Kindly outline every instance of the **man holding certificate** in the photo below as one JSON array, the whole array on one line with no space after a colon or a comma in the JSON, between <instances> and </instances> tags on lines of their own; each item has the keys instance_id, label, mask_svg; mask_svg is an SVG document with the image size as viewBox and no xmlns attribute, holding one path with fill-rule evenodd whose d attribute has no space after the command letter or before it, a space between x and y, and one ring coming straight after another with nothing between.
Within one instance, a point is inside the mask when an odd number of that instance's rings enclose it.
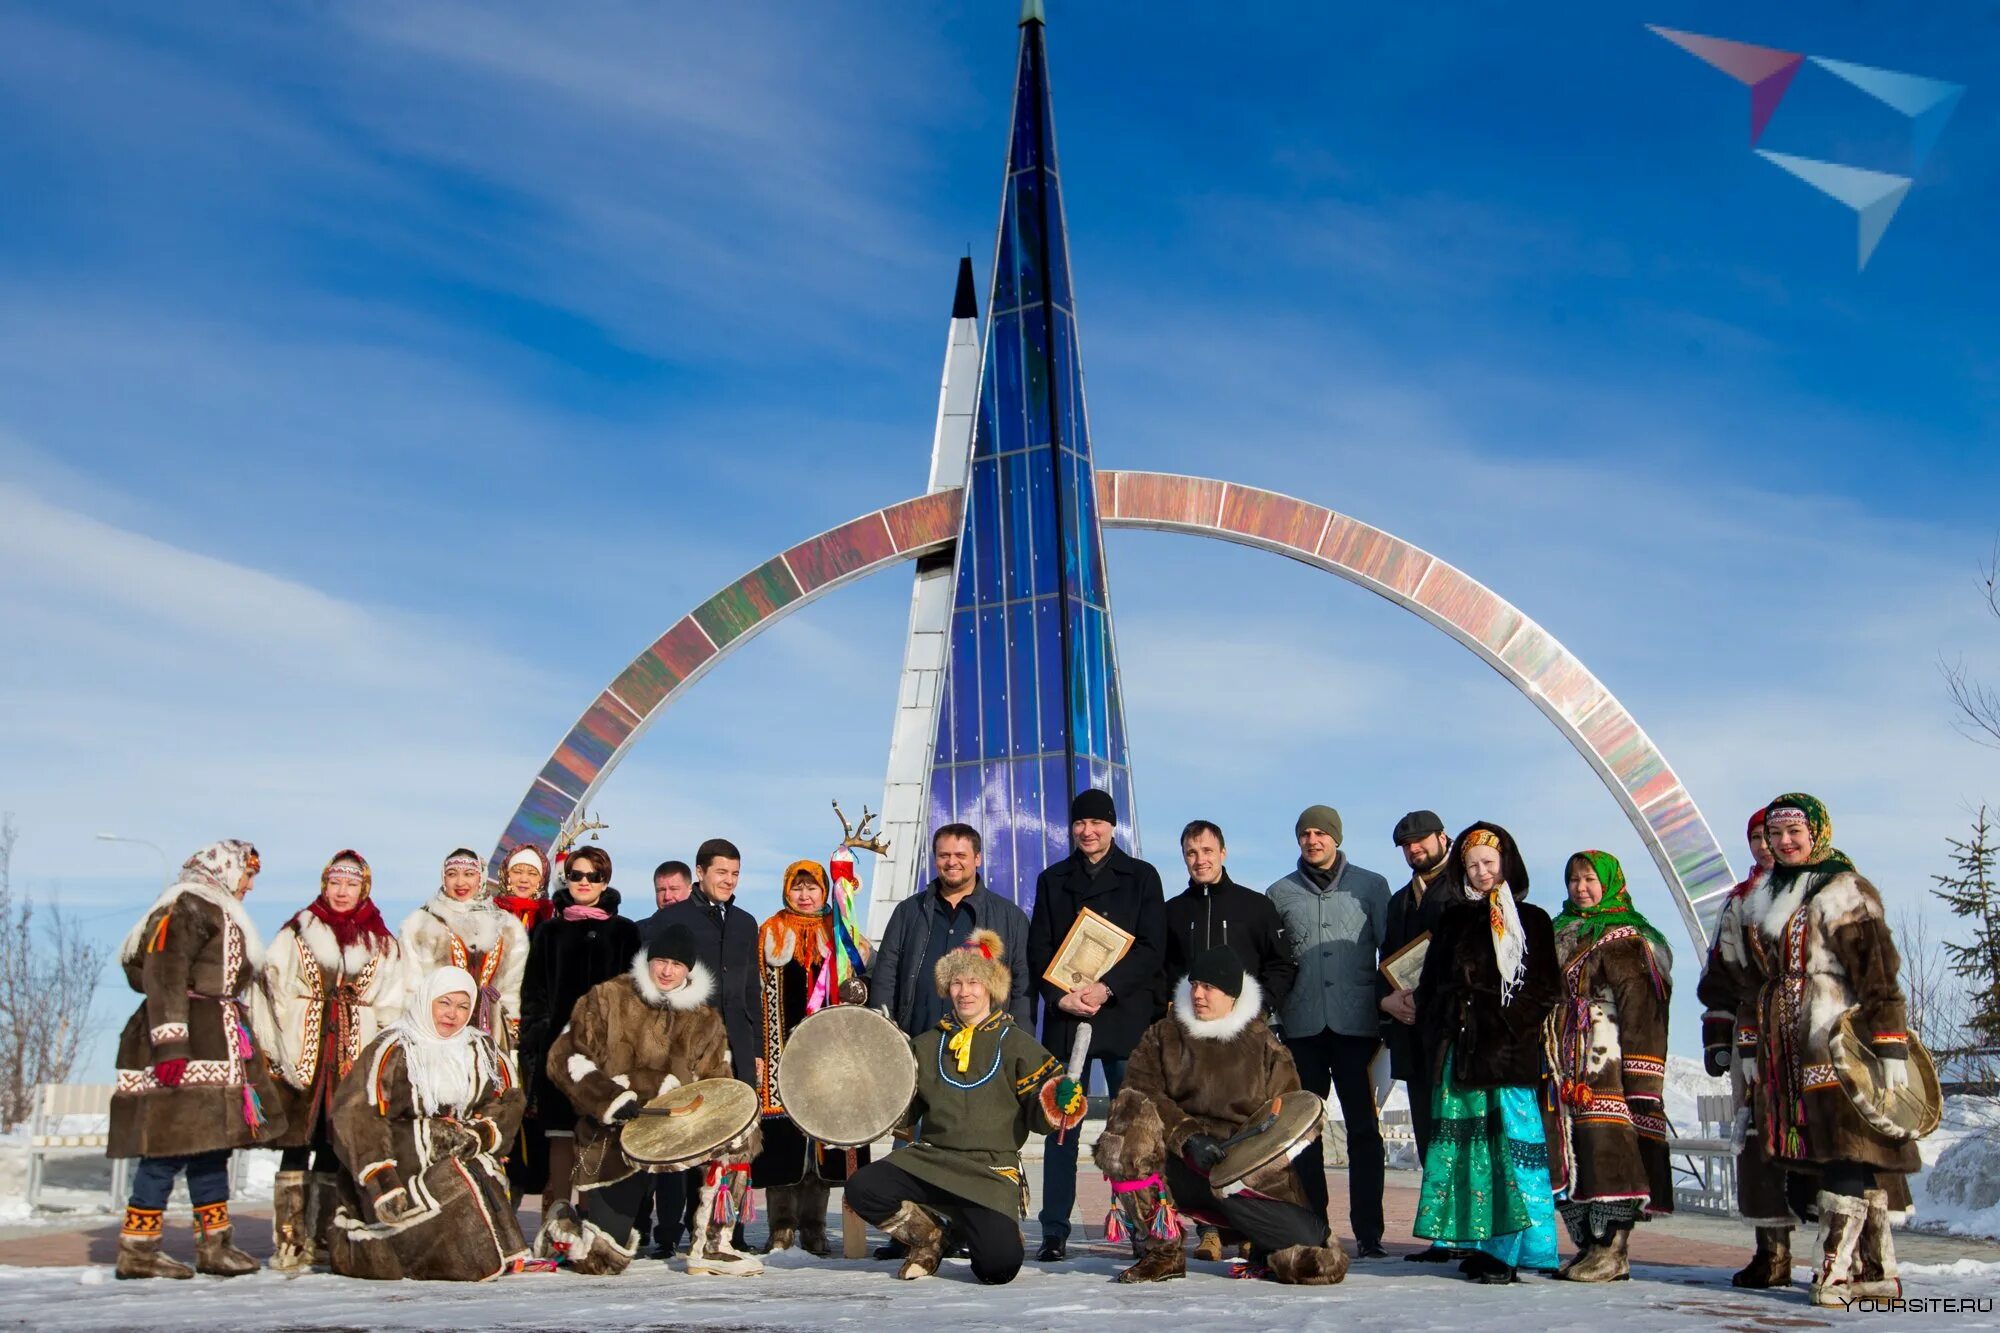
<instances>
[{"instance_id":1,"label":"man holding certificate","mask_svg":"<svg viewBox=\"0 0 2000 1333\"><path fill-rule=\"evenodd\" d=\"M1089 1061L1100 1064L1108 1094L1115 1096L1122 1084L1127 1057L1164 1006L1163 966L1166 929L1163 886L1155 866L1132 857L1113 843L1117 811L1108 793L1091 788L1076 795L1070 809L1071 856L1050 866L1038 877L1028 939L1029 962L1043 1001L1042 1043L1057 1054L1071 1057L1079 1024L1088 1023L1092 1032L1086 1055L1068 1073L1086 1085ZM1073 1132L1050 1137L1045 1148L1039 1263L1065 1260L1075 1197L1078 1135Z\"/></svg>"},{"instance_id":2,"label":"man holding certificate","mask_svg":"<svg viewBox=\"0 0 2000 1333\"><path fill-rule=\"evenodd\" d=\"M1392 836L1412 874L1408 883L1394 892L1389 901L1377 985L1384 1038L1389 1050L1391 1077L1405 1082L1420 1168L1434 1132L1433 1099L1435 1052L1426 1051L1415 1023L1415 988L1432 930L1445 905L1444 895L1429 892L1446 871L1451 843L1440 817L1430 810L1408 812L1396 825ZM1450 1249L1434 1246L1405 1258L1421 1262L1435 1262L1454 1257Z\"/></svg>"}]
</instances>

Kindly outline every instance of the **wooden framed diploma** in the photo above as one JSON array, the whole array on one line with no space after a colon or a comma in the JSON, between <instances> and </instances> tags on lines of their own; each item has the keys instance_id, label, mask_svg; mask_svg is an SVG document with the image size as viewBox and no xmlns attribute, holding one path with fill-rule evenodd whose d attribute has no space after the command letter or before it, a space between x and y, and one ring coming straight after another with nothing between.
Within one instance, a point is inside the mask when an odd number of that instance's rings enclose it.
<instances>
[{"instance_id":1,"label":"wooden framed diploma","mask_svg":"<svg viewBox=\"0 0 2000 1333\"><path fill-rule=\"evenodd\" d=\"M1084 908L1076 919L1042 978L1067 993L1096 982L1125 956L1135 939L1133 935L1088 908Z\"/></svg>"},{"instance_id":2,"label":"wooden framed diploma","mask_svg":"<svg viewBox=\"0 0 2000 1333\"><path fill-rule=\"evenodd\" d=\"M1379 969L1396 991L1414 990L1420 977L1430 940L1430 933L1425 931L1384 960Z\"/></svg>"}]
</instances>

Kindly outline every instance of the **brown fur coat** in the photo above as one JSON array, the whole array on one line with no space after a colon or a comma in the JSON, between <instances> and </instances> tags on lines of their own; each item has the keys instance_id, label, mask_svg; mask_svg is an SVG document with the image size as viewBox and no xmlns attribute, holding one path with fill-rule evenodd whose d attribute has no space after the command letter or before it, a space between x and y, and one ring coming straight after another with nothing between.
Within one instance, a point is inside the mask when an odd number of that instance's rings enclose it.
<instances>
[{"instance_id":1,"label":"brown fur coat","mask_svg":"<svg viewBox=\"0 0 2000 1333\"><path fill-rule=\"evenodd\" d=\"M265 958L260 937L236 897L204 884L181 883L168 891L126 941L120 956L129 985L145 997L120 1034L107 1154L111 1157L179 1156L274 1143L286 1130L286 1121L266 1055L251 1034L250 1001L258 995L255 980ZM187 1061L179 1086L166 1087L154 1077L158 1063L177 1058Z\"/></svg>"},{"instance_id":2,"label":"brown fur coat","mask_svg":"<svg viewBox=\"0 0 2000 1333\"><path fill-rule=\"evenodd\" d=\"M1590 943L1575 929L1560 931L1555 938L1563 966L1564 997L1550 1017L1559 1119L1563 1134L1552 1146L1555 1182L1573 1202L1641 1200L1648 1214L1673 1212L1673 1194L1663 1099L1672 959L1630 925L1615 927Z\"/></svg>"},{"instance_id":3,"label":"brown fur coat","mask_svg":"<svg viewBox=\"0 0 2000 1333\"><path fill-rule=\"evenodd\" d=\"M1245 975L1243 992L1229 1016L1205 1021L1194 1016L1190 985L1185 979L1176 987L1170 1014L1147 1028L1129 1059L1121 1093L1095 1154L1100 1169L1115 1179L1138 1179L1160 1169L1169 1153L1178 1156L1188 1138L1199 1133L1227 1139L1257 1118L1274 1098L1301 1088L1293 1059L1262 1018L1263 994L1255 978ZM1268 1197L1301 1204L1305 1197L1290 1162L1281 1160L1253 1174L1244 1183L1247 1190ZM1133 1113L1132 1096L1143 1097L1159 1118ZM1149 1140L1156 1132L1161 1140L1156 1147Z\"/></svg>"},{"instance_id":4,"label":"brown fur coat","mask_svg":"<svg viewBox=\"0 0 2000 1333\"><path fill-rule=\"evenodd\" d=\"M712 974L700 963L694 964L683 987L665 993L654 983L643 948L625 974L598 984L577 1001L568 1024L550 1046L545 1066L549 1078L577 1111L575 1189L590 1190L625 1179L644 1167L625 1155L620 1146L621 1126L612 1120L613 1113L629 1101L643 1106L667 1090L702 1079L731 1077L730 1051L722 1019L710 1003L716 990ZM754 1141L741 1156L746 1159L756 1153Z\"/></svg>"}]
</instances>

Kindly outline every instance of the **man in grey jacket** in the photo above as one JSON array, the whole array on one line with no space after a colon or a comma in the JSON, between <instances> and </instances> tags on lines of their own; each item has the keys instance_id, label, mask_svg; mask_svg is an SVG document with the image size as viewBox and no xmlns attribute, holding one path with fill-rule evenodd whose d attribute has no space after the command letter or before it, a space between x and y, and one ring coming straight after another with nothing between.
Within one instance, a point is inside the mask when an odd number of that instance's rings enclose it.
<instances>
[{"instance_id":1,"label":"man in grey jacket","mask_svg":"<svg viewBox=\"0 0 2000 1333\"><path fill-rule=\"evenodd\" d=\"M1299 975L1281 1007L1284 1042L1294 1058L1303 1088L1321 1096L1336 1095L1345 1122L1349 1163L1349 1210L1358 1259L1386 1257L1382 1248L1384 1155L1370 1068L1380 1045L1377 968L1386 926L1390 889L1384 876L1354 865L1341 850L1342 817L1330 806L1315 805L1302 812L1294 826L1300 853L1296 869L1268 889L1294 948ZM1322 1144L1316 1138L1296 1163L1309 1206L1324 1215L1328 1205Z\"/></svg>"},{"instance_id":2,"label":"man in grey jacket","mask_svg":"<svg viewBox=\"0 0 2000 1333\"><path fill-rule=\"evenodd\" d=\"M870 1003L884 1012L909 1036L915 1037L935 1026L949 1011L948 1002L936 994L934 971L937 959L965 942L974 929L990 929L1001 935L1004 958L1026 960L1029 919L1017 905L986 888L978 875L982 860L982 838L976 829L967 824L947 824L936 830L931 841L937 875L924 890L896 904L869 972ZM1024 1031L1034 1032L1035 1002L1030 973L1023 960L1012 967L1012 992L999 998Z\"/></svg>"}]
</instances>

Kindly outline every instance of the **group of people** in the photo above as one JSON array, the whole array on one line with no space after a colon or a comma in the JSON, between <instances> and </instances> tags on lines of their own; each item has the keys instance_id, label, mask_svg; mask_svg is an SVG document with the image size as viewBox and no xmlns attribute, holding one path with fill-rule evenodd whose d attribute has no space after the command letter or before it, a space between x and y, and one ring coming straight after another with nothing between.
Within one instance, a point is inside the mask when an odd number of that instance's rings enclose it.
<instances>
[{"instance_id":1,"label":"group of people","mask_svg":"<svg viewBox=\"0 0 2000 1333\"><path fill-rule=\"evenodd\" d=\"M369 866L350 850L327 863L318 896L265 949L240 904L259 870L255 848L233 840L202 849L128 937L120 956L143 1003L122 1034L110 1153L141 1158L119 1248L119 1277L190 1276L160 1249L160 1212L180 1171L196 1206L198 1270L229 1275L257 1267L230 1239L227 1159L237 1146L279 1147L274 1265L373 1277L482 1278L556 1262L601 1275L686 1247L688 1271L741 1276L762 1270L742 1231L759 1187L769 1208L768 1246L826 1254L829 1188L888 1235L898 1277L921 1278L962 1252L980 1282L1008 1282L1025 1262L1023 1145L1044 1134L1038 1262L1066 1260L1090 1064L1112 1100L1092 1156L1113 1194L1106 1235L1130 1241L1126 1283L1183 1277L1191 1229L1197 1258L1286 1284L1337 1284L1350 1265L1332 1230L1318 1133L1239 1176L1211 1179L1233 1145L1269 1126L1273 1105L1301 1090L1338 1101L1345 1124L1354 1259L1383 1259L1384 1149L1373 1063L1386 1043L1392 1075L1407 1084L1422 1178L1413 1260L1452 1261L1474 1282L1508 1283L1526 1269L1585 1283L1628 1277L1632 1227L1673 1208L1664 1096L1672 956L1664 936L1635 908L1616 858L1586 849L1564 863L1567 901L1554 919L1527 900L1528 868L1507 829L1481 820L1450 837L1436 813L1412 811L1390 835L1411 874L1400 888L1348 858L1340 813L1315 804L1296 819L1297 865L1262 893L1230 881L1223 830L1197 819L1180 836L1188 888L1168 900L1157 868L1116 845L1113 798L1090 789L1070 809L1071 854L1041 872L1030 913L984 885L979 831L951 823L932 833L934 879L896 906L876 947L853 929L850 900L814 860L786 867L781 909L761 924L735 902L742 857L722 838L655 871L654 913L622 917L608 854L593 844L567 854L555 892L539 849L514 850L492 888L470 850L446 858L438 893L391 935L372 903ZM1895 950L1875 891L1833 847L1825 807L1792 793L1751 822L1758 867L1728 900L1701 985L1711 1069L1731 1068L1753 1128L1743 1148L1743 1211L1758 1221L1759 1251L1739 1285L1788 1283L1790 1212L1823 1224L1814 1298L1826 1304L1899 1290L1888 1223L1917 1155L1857 1110L1829 1069L1832 1026L1852 1009L1892 1077L1906 1041ZM910 1039L917 1086L887 1157L816 1143L787 1114L778 1073L794 1029L821 1008L868 1004ZM625 1152L623 1130L661 1093L709 1077L735 1079L756 1092L755 1120L693 1170L666 1169ZM1108 969L1074 985L1056 980L1051 965L1086 912L1130 937ZM543 1225L531 1244L514 1218L524 1196L541 1195ZM1558 1259L1559 1219L1576 1252Z\"/></svg>"}]
</instances>

